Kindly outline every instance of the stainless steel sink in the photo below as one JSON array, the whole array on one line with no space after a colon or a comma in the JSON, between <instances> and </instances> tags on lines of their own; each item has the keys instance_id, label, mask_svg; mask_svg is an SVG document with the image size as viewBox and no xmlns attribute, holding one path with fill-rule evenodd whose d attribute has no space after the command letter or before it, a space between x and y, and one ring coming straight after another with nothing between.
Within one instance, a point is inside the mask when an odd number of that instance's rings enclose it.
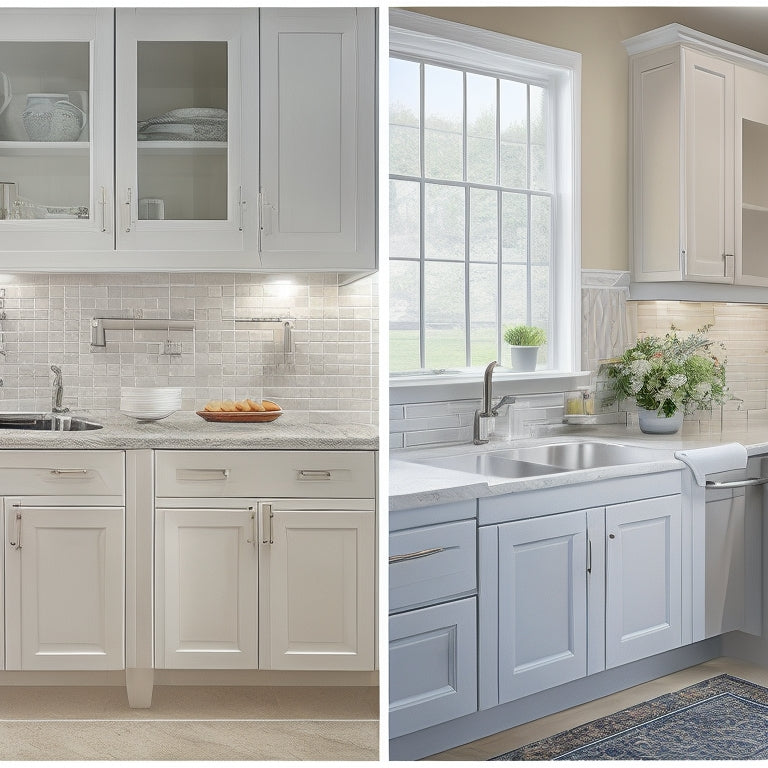
<instances>
[{"instance_id":1,"label":"stainless steel sink","mask_svg":"<svg viewBox=\"0 0 768 768\"><path fill-rule=\"evenodd\" d=\"M670 457L670 451L611 443L584 441L552 444L519 448L492 452L499 458L528 461L552 465L570 470L586 469L646 462Z\"/></svg>"},{"instance_id":2,"label":"stainless steel sink","mask_svg":"<svg viewBox=\"0 0 768 768\"><path fill-rule=\"evenodd\" d=\"M567 471L563 468L503 457L494 452L461 455L422 460L415 462L432 466L491 477L514 479L534 477Z\"/></svg>"},{"instance_id":3,"label":"stainless steel sink","mask_svg":"<svg viewBox=\"0 0 768 768\"><path fill-rule=\"evenodd\" d=\"M0 413L0 429L12 429L46 431L80 431L100 429L103 425L92 421L62 414L38 413Z\"/></svg>"}]
</instances>

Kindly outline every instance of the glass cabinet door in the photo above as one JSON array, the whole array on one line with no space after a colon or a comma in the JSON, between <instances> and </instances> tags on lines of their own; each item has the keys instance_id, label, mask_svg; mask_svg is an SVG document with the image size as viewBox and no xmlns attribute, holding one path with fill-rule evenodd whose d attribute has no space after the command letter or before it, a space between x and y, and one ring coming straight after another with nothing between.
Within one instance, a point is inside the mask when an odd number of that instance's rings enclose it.
<instances>
[{"instance_id":1,"label":"glass cabinet door","mask_svg":"<svg viewBox=\"0 0 768 768\"><path fill-rule=\"evenodd\" d=\"M112 250L114 242L112 221L113 35L114 15L112 9L72 9L59 11L20 9L0 11L0 251ZM62 257L52 254L52 266Z\"/></svg>"},{"instance_id":2,"label":"glass cabinet door","mask_svg":"<svg viewBox=\"0 0 768 768\"><path fill-rule=\"evenodd\" d=\"M248 227L243 166L257 157L241 145L243 98L256 105L257 72L248 73L240 59L252 48L257 57L257 11L142 9L117 10L116 136L117 140L117 249L144 251L236 251L244 249L244 232ZM241 88L242 75L248 80L245 88Z\"/></svg>"}]
</instances>

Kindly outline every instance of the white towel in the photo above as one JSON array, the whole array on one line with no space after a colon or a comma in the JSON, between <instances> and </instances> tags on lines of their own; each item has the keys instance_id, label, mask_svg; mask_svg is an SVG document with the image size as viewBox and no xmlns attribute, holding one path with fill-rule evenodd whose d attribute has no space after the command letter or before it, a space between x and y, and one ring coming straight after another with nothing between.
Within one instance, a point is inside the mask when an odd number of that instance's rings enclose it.
<instances>
[{"instance_id":1,"label":"white towel","mask_svg":"<svg viewBox=\"0 0 768 768\"><path fill-rule=\"evenodd\" d=\"M747 452L745 447L738 443L730 443L712 447L679 451L675 451L675 457L685 463L691 470L699 486L705 486L707 475L732 470L746 468L747 460Z\"/></svg>"}]
</instances>

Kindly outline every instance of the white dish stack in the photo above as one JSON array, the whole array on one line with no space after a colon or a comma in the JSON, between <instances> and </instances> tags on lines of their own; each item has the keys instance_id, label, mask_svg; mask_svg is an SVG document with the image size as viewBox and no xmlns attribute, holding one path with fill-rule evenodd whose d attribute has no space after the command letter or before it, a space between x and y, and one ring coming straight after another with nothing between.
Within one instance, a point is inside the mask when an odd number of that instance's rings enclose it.
<instances>
[{"instance_id":1,"label":"white dish stack","mask_svg":"<svg viewBox=\"0 0 768 768\"><path fill-rule=\"evenodd\" d=\"M169 416L181 408L182 398L182 389L166 387L122 387L120 411L129 417L144 421L158 420Z\"/></svg>"}]
</instances>

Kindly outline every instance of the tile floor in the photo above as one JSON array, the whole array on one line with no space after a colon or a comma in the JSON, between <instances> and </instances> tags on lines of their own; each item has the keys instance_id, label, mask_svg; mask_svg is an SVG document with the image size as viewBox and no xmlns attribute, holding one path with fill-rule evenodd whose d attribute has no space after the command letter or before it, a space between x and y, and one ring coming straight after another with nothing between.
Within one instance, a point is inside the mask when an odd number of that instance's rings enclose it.
<instances>
[{"instance_id":1,"label":"tile floor","mask_svg":"<svg viewBox=\"0 0 768 768\"><path fill-rule=\"evenodd\" d=\"M155 686L151 709L129 709L124 688L114 686L94 687L4 687L0 696L0 740L3 760L319 760L376 760L378 756L378 687L347 687Z\"/></svg>"},{"instance_id":2,"label":"tile floor","mask_svg":"<svg viewBox=\"0 0 768 768\"><path fill-rule=\"evenodd\" d=\"M729 674L768 687L768 669L740 660L722 657L602 698L519 726L432 756L428 760L486 760L538 740L642 702L720 674Z\"/></svg>"}]
</instances>

